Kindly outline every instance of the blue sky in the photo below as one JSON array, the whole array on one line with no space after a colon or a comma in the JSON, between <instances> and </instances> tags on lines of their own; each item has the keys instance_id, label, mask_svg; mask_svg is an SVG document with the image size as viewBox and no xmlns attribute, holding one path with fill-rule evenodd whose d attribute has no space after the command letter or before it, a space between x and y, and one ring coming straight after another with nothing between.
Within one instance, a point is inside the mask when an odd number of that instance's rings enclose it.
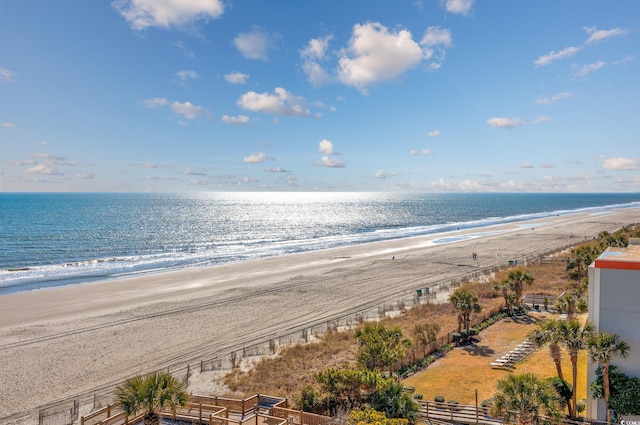
<instances>
[{"instance_id":1,"label":"blue sky","mask_svg":"<svg viewBox=\"0 0 640 425\"><path fill-rule=\"evenodd\" d=\"M302 191L543 192L637 192L640 187L640 3L636 0L502 0L344 1L132 0L98 1L3 0L0 4L0 151L2 191L111 191L115 192Z\"/></svg>"}]
</instances>

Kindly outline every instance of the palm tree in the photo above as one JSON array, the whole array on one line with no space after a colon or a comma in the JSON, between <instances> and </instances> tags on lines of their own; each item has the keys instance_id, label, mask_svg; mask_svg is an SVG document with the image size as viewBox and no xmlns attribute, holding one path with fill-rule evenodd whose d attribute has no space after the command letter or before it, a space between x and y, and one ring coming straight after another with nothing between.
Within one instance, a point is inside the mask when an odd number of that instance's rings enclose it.
<instances>
[{"instance_id":1,"label":"palm tree","mask_svg":"<svg viewBox=\"0 0 640 425\"><path fill-rule=\"evenodd\" d=\"M154 372L145 376L138 376L128 379L125 384L116 388L116 395L121 407L128 416L136 413L141 409L145 411L143 420L145 425L159 425L160 421L159 412L166 408L174 409L178 406L184 407L188 404L189 396L185 389L185 384L166 372Z\"/></svg>"},{"instance_id":2,"label":"palm tree","mask_svg":"<svg viewBox=\"0 0 640 425\"><path fill-rule=\"evenodd\" d=\"M555 306L558 311L562 313L566 314L568 319L574 319L576 314L577 313L581 314L587 311L588 307L587 303L579 294L569 293L565 293L556 300Z\"/></svg>"},{"instance_id":3,"label":"palm tree","mask_svg":"<svg viewBox=\"0 0 640 425\"><path fill-rule=\"evenodd\" d=\"M562 381L564 381L561 364L561 349L559 343L559 331L560 321L557 319L550 319L539 324L537 328L529 334L528 339L540 348L548 344L550 355L555 365L558 377Z\"/></svg>"},{"instance_id":4,"label":"palm tree","mask_svg":"<svg viewBox=\"0 0 640 425\"><path fill-rule=\"evenodd\" d=\"M569 354L572 366L572 403L569 404L569 413L571 417L576 417L577 394L576 390L577 380L577 364L579 351L586 348L587 342L593 335L595 329L592 323L586 322L583 327L577 319L570 319L572 320L560 321L558 329L560 343L565 346Z\"/></svg>"},{"instance_id":5,"label":"palm tree","mask_svg":"<svg viewBox=\"0 0 640 425\"><path fill-rule=\"evenodd\" d=\"M543 416L549 416L557 420L560 416L557 393L551 384L544 380L538 378L533 374L527 373L519 375L509 375L505 378L498 381L495 395L491 405L491 413L496 416L503 417L505 423L515 422L519 425L535 425L544 421Z\"/></svg>"},{"instance_id":6,"label":"palm tree","mask_svg":"<svg viewBox=\"0 0 640 425\"><path fill-rule=\"evenodd\" d=\"M521 305L521 300L523 289L525 283L529 285L533 283L534 279L532 275L525 269L520 268L510 271L506 279L511 285L515 293L517 300L518 305Z\"/></svg>"},{"instance_id":7,"label":"palm tree","mask_svg":"<svg viewBox=\"0 0 640 425\"><path fill-rule=\"evenodd\" d=\"M592 362L596 362L600 364L603 380L604 399L606 408L606 421L611 422L611 415L609 407L609 398L610 394L609 381L609 368L611 360L614 356L626 357L629 350L630 346L617 335L601 331L588 340L587 344L589 356Z\"/></svg>"},{"instance_id":8,"label":"palm tree","mask_svg":"<svg viewBox=\"0 0 640 425\"><path fill-rule=\"evenodd\" d=\"M512 314L513 298L509 297L508 291L512 288L511 282L507 279L505 279L499 282L494 280L493 284L493 289L497 291L501 291L505 302L505 306L507 309L507 313L510 317Z\"/></svg>"},{"instance_id":9,"label":"palm tree","mask_svg":"<svg viewBox=\"0 0 640 425\"><path fill-rule=\"evenodd\" d=\"M468 333L471 320L471 314L481 312L481 306L477 303L478 299L476 294L463 288L460 288L450 295L450 302L458 312L458 332L460 332L463 324Z\"/></svg>"}]
</instances>

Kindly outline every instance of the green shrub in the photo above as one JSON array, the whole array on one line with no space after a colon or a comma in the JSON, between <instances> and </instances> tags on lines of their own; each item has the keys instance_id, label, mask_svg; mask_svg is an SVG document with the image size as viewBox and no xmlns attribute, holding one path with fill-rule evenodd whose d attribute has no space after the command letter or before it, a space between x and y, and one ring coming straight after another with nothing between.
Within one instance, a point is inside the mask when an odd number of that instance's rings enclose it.
<instances>
[{"instance_id":1,"label":"green shrub","mask_svg":"<svg viewBox=\"0 0 640 425\"><path fill-rule=\"evenodd\" d=\"M481 407L485 408L489 408L490 407L492 403L492 399L486 399L481 402Z\"/></svg>"},{"instance_id":2,"label":"green shrub","mask_svg":"<svg viewBox=\"0 0 640 425\"><path fill-rule=\"evenodd\" d=\"M415 393L413 396L414 399L417 400L422 400L423 398L423 394L419 393Z\"/></svg>"},{"instance_id":3,"label":"green shrub","mask_svg":"<svg viewBox=\"0 0 640 425\"><path fill-rule=\"evenodd\" d=\"M439 396L435 396L434 401L436 402L443 403L445 400L444 396L443 396L437 395Z\"/></svg>"}]
</instances>

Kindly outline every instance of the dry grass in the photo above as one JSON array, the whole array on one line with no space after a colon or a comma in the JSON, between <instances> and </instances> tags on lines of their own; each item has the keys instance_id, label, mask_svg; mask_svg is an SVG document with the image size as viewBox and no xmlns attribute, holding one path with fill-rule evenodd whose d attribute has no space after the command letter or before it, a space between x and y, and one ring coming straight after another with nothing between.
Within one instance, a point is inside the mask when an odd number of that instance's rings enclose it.
<instances>
[{"instance_id":1,"label":"dry grass","mask_svg":"<svg viewBox=\"0 0 640 425\"><path fill-rule=\"evenodd\" d=\"M490 363L499 356L506 353L526 339L528 333L532 331L538 323L553 315L546 313L532 313L527 316L505 319L481 332L476 343L471 346L457 348L424 370L402 381L405 385L415 387L416 393L422 393L425 400L432 400L440 394L447 400L456 400L464 404L475 404L475 392L477 388L479 401L493 397L496 381L512 373L533 373L542 378L556 376L555 368L547 349L538 350L518 365L513 372L491 368ZM578 399L586 399L586 354L582 352L579 359L578 382ZM564 379L571 381L571 365L568 355L564 354L562 362Z\"/></svg>"}]
</instances>

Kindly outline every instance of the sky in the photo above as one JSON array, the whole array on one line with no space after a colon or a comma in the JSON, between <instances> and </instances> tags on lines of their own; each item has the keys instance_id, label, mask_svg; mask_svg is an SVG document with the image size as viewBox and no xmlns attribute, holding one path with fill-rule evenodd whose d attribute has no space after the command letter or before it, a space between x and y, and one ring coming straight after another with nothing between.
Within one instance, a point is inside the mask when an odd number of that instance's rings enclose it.
<instances>
[{"instance_id":1,"label":"sky","mask_svg":"<svg viewBox=\"0 0 640 425\"><path fill-rule=\"evenodd\" d=\"M1 0L0 5L0 192L185 192L252 191L541 192L640 192L640 2L636 0L322 0L289 1L225 0Z\"/></svg>"}]
</instances>

